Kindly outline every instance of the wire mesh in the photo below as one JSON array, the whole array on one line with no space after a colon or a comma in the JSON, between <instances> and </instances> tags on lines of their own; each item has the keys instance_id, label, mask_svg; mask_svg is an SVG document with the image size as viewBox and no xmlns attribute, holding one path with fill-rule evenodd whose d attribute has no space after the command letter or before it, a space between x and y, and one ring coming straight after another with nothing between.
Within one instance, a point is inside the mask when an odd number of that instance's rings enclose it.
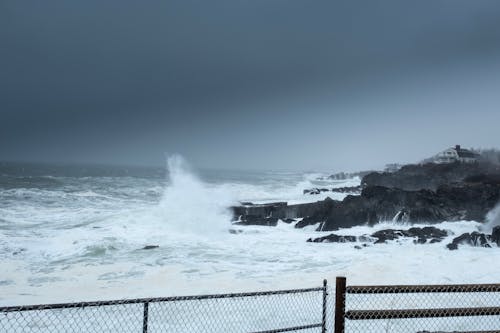
<instances>
[{"instance_id":1,"label":"wire mesh","mask_svg":"<svg viewBox=\"0 0 500 333\"><path fill-rule=\"evenodd\" d=\"M291 331L308 332L325 332L329 324L327 320L332 310L332 305L328 303L327 285L323 287L291 290L249 293L209 295L96 302L39 305L19 307L0 307L0 332L180 332L287 332Z\"/></svg>"},{"instance_id":2,"label":"wire mesh","mask_svg":"<svg viewBox=\"0 0 500 333\"><path fill-rule=\"evenodd\" d=\"M488 285L445 285L411 286L349 286L346 290L345 332L487 332L500 332L500 285L490 284Z\"/></svg>"},{"instance_id":3,"label":"wire mesh","mask_svg":"<svg viewBox=\"0 0 500 333\"><path fill-rule=\"evenodd\" d=\"M54 304L0 308L0 332L226 332L257 332L262 333L298 331L303 332L335 332L333 319L336 308L334 292L326 284L322 287L303 289L249 293L209 295L61 304ZM500 333L500 285L481 285L381 286L348 286L344 295L340 297L342 318L346 320L343 332L413 332L424 333L465 332Z\"/></svg>"}]
</instances>

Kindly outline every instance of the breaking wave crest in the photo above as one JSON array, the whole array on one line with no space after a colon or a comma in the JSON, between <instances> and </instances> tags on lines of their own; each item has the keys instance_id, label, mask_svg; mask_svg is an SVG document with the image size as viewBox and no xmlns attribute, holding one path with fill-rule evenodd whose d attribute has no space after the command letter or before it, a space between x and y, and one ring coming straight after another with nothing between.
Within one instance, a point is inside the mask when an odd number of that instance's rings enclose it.
<instances>
[{"instance_id":1,"label":"breaking wave crest","mask_svg":"<svg viewBox=\"0 0 500 333\"><path fill-rule=\"evenodd\" d=\"M162 220L167 223L172 230L180 232L192 232L198 234L202 234L226 231L230 225L231 215L229 207L235 203L230 193L226 192L222 187L212 186L201 181L194 173L184 158L178 155L175 155L168 158L168 164L169 182L165 189L158 206L158 212Z\"/></svg>"}]
</instances>

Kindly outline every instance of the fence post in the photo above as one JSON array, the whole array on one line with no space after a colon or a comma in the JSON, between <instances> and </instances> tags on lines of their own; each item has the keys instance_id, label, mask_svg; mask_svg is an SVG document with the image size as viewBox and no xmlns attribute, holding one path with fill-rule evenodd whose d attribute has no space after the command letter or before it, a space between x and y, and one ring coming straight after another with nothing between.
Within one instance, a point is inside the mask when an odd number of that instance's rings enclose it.
<instances>
[{"instance_id":1,"label":"fence post","mask_svg":"<svg viewBox=\"0 0 500 333\"><path fill-rule=\"evenodd\" d=\"M325 278L323 281L323 299L322 318L322 333L326 333L326 319L327 301L327 281Z\"/></svg>"},{"instance_id":2,"label":"fence post","mask_svg":"<svg viewBox=\"0 0 500 333\"><path fill-rule=\"evenodd\" d=\"M147 333L148 329L148 308L149 302L144 302L143 322L143 333Z\"/></svg>"},{"instance_id":3,"label":"fence post","mask_svg":"<svg viewBox=\"0 0 500 333\"><path fill-rule=\"evenodd\" d=\"M345 304L346 282L346 277L336 277L336 291L335 300L336 298L335 307L335 328L334 333L344 333L345 321Z\"/></svg>"}]
</instances>

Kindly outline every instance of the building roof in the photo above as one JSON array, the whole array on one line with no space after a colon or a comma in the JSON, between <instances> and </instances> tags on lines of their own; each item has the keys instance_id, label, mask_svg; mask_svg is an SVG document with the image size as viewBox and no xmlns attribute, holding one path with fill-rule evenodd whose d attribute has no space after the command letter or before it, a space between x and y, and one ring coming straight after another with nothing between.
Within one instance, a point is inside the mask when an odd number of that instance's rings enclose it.
<instances>
[{"instance_id":1,"label":"building roof","mask_svg":"<svg viewBox=\"0 0 500 333\"><path fill-rule=\"evenodd\" d=\"M461 148L462 147L458 146L454 148L460 158L477 158L478 156L478 154L470 150Z\"/></svg>"}]
</instances>

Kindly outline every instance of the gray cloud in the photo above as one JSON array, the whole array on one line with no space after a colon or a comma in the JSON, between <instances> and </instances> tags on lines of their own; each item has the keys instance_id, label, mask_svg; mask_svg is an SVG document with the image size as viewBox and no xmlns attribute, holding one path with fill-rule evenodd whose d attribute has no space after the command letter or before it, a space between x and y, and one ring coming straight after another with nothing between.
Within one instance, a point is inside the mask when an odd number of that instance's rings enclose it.
<instances>
[{"instance_id":1,"label":"gray cloud","mask_svg":"<svg viewBox=\"0 0 500 333\"><path fill-rule=\"evenodd\" d=\"M355 168L376 167L395 160L412 161L458 141L464 145L487 146L499 145L490 127L499 118L496 111L500 52L500 4L496 1L381 1L233 1L167 1L1 2L0 7L0 28L2 76L0 80L0 159L145 164L163 164L164 152L177 152L185 155L198 166L248 168ZM359 151L371 152L360 159Z\"/></svg>"}]
</instances>

